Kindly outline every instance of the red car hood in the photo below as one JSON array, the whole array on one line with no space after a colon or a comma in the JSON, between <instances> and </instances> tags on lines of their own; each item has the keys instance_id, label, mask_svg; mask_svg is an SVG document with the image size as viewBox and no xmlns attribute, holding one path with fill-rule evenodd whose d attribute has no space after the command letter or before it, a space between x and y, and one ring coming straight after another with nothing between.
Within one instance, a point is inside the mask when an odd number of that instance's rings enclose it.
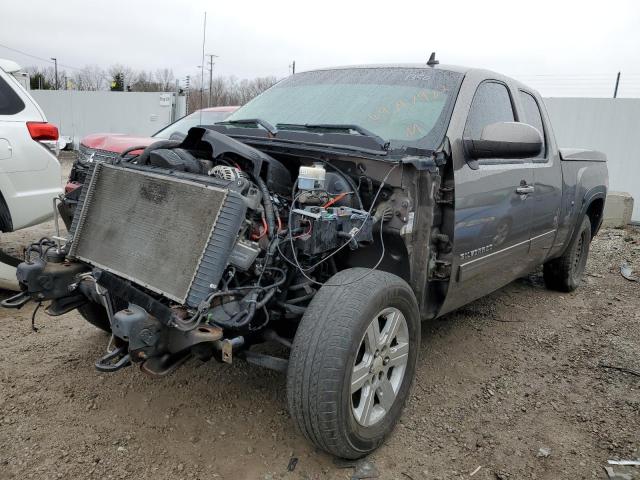
<instances>
[{"instance_id":1,"label":"red car hood","mask_svg":"<svg viewBox=\"0 0 640 480\"><path fill-rule=\"evenodd\" d=\"M145 147L159 140L152 137L146 137L132 136L124 134L118 134L106 133L104 134L95 134L89 135L83 138L80 143L89 148L108 151L116 153L120 153L126 149L137 146Z\"/></svg>"}]
</instances>

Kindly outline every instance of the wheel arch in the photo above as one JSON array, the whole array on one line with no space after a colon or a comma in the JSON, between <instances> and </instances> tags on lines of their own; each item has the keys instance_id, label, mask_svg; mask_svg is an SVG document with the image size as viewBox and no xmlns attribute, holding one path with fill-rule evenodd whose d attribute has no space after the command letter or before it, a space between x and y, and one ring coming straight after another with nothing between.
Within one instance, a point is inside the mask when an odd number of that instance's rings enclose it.
<instances>
[{"instance_id":1,"label":"wheel arch","mask_svg":"<svg viewBox=\"0 0 640 480\"><path fill-rule=\"evenodd\" d=\"M409 259L409 252L406 244L402 237L395 232L384 232L383 237L385 254L380 263L376 268L377 270L393 274L410 283L411 277L411 267ZM379 232L374 232L374 242L371 246L353 251L349 251L347 255L341 256L338 263L340 271L347 268L373 268L381 257L382 249Z\"/></svg>"},{"instance_id":2,"label":"wheel arch","mask_svg":"<svg viewBox=\"0 0 640 480\"><path fill-rule=\"evenodd\" d=\"M592 238L596 235L599 230L602 223L603 214L606 197L606 186L597 186L588 191L585 195L583 200L581 209L575 220L570 238L562 252L563 253L572 244L579 232L579 227L584 217L588 216L591 223Z\"/></svg>"},{"instance_id":3,"label":"wheel arch","mask_svg":"<svg viewBox=\"0 0 640 480\"><path fill-rule=\"evenodd\" d=\"M602 224L604 208L606 197L604 194L599 194L590 200L587 206L585 213L589 218L591 223L592 239L597 234Z\"/></svg>"},{"instance_id":4,"label":"wheel arch","mask_svg":"<svg viewBox=\"0 0 640 480\"><path fill-rule=\"evenodd\" d=\"M13 231L13 221L10 210L3 195L0 190L0 231L6 233Z\"/></svg>"}]
</instances>

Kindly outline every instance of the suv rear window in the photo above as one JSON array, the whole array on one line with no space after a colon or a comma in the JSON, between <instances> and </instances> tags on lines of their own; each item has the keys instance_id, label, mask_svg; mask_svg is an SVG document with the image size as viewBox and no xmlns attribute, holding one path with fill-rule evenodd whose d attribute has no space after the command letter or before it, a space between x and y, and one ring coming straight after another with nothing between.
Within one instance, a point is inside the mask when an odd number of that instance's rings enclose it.
<instances>
[{"instance_id":1,"label":"suv rear window","mask_svg":"<svg viewBox=\"0 0 640 480\"><path fill-rule=\"evenodd\" d=\"M21 111L26 107L22 100L7 82L0 76L0 115L12 115Z\"/></svg>"}]
</instances>

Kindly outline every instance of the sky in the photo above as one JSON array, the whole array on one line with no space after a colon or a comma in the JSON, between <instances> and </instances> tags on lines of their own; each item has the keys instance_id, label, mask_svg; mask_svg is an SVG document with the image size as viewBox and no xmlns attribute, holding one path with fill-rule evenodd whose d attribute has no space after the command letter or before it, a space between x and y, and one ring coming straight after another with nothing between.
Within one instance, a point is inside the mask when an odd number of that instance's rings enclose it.
<instances>
[{"instance_id":1,"label":"sky","mask_svg":"<svg viewBox=\"0 0 640 480\"><path fill-rule=\"evenodd\" d=\"M202 63L203 17L207 11L205 54L218 54L213 74L243 78L272 75L281 78L289 74L292 61L296 61L296 71L330 66L375 63L424 63L433 50L442 63L486 68L515 77L536 88L545 96L612 96L617 72L621 72L619 96L640 97L640 2L632 0L586 1L537 0L533 2L477 0L473 1L342 1L327 0L315 1L215 1L191 0L182 3L164 0L145 1L35 0L18 2L5 0L0 5L0 57L13 59L22 65L44 65L48 63L4 48L9 47L45 59L56 56L60 64L74 67L95 64L105 67L118 63L141 69L171 68L178 78L201 75L197 66Z\"/></svg>"}]
</instances>

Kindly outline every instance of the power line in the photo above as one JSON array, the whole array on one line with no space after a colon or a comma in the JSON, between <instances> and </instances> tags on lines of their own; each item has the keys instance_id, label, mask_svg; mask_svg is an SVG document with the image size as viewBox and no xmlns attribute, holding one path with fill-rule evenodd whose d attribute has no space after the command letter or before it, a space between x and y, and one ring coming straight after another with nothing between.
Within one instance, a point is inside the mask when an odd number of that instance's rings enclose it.
<instances>
[{"instance_id":1,"label":"power line","mask_svg":"<svg viewBox=\"0 0 640 480\"><path fill-rule=\"evenodd\" d=\"M10 50L25 56L37 59L50 64L54 64L54 61L25 52L3 44L0 44L0 47ZM71 69L80 71L84 69L82 68L73 66L65 64L59 63L60 66Z\"/></svg>"},{"instance_id":2,"label":"power line","mask_svg":"<svg viewBox=\"0 0 640 480\"><path fill-rule=\"evenodd\" d=\"M56 69L58 65L63 67L81 72L85 69L83 68L77 67L66 64L60 63L52 59L48 59L31 54L18 49L13 48L3 44L0 44L0 48L1 47L6 49L20 54L32 58L37 59L46 63L55 65ZM108 81L109 83L113 78L107 74L99 74L99 77Z\"/></svg>"},{"instance_id":3,"label":"power line","mask_svg":"<svg viewBox=\"0 0 640 480\"><path fill-rule=\"evenodd\" d=\"M50 60L45 58L30 54L20 50L10 47L6 45L0 44L0 47L10 50L23 55L43 61L49 63L54 63Z\"/></svg>"}]
</instances>

